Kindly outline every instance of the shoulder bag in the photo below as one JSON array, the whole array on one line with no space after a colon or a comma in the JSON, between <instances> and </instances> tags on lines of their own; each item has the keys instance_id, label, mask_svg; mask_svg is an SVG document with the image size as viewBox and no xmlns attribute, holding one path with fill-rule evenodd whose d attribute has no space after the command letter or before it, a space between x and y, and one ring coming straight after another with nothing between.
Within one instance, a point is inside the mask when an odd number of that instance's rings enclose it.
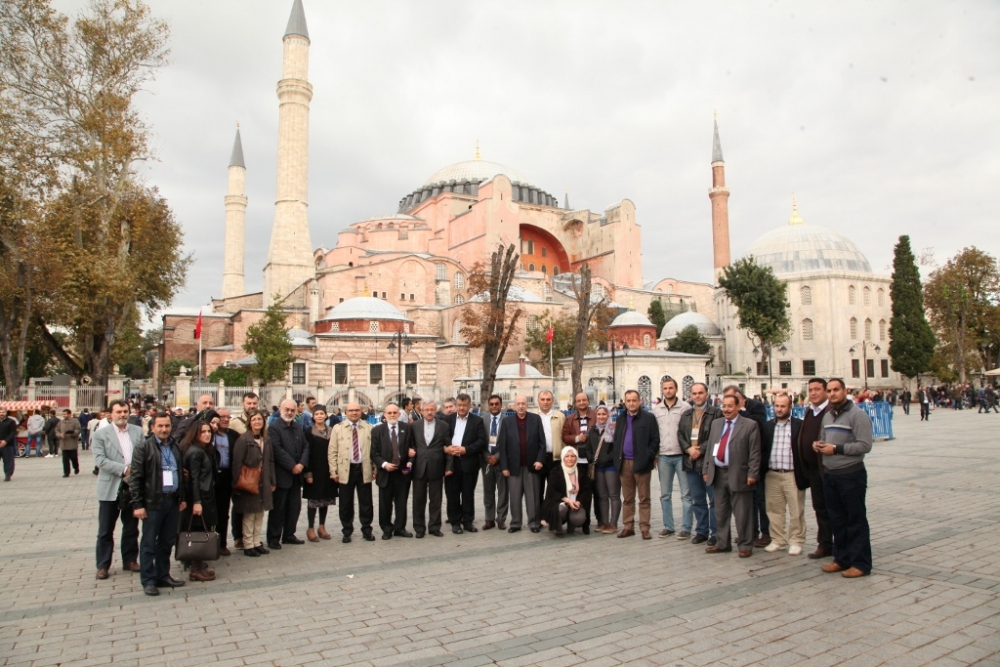
<instances>
[{"instance_id":1,"label":"shoulder bag","mask_svg":"<svg viewBox=\"0 0 1000 667\"><path fill-rule=\"evenodd\" d=\"M176 558L180 561L211 561L218 560L220 556L220 546L218 532L205 530L204 519L200 517L202 521L203 531L193 533L191 529L194 517L192 512L187 530L178 536L176 548Z\"/></svg>"},{"instance_id":2,"label":"shoulder bag","mask_svg":"<svg viewBox=\"0 0 1000 667\"><path fill-rule=\"evenodd\" d=\"M245 465L241 465L240 473L234 488L248 494L255 495L259 494L260 479L263 466L263 454L260 465L256 467L250 467Z\"/></svg>"},{"instance_id":3,"label":"shoulder bag","mask_svg":"<svg viewBox=\"0 0 1000 667\"><path fill-rule=\"evenodd\" d=\"M600 455L604 442L604 434L599 432L600 437L598 445L592 459L588 464L587 473L588 478L592 481L596 479L596 462Z\"/></svg>"}]
</instances>

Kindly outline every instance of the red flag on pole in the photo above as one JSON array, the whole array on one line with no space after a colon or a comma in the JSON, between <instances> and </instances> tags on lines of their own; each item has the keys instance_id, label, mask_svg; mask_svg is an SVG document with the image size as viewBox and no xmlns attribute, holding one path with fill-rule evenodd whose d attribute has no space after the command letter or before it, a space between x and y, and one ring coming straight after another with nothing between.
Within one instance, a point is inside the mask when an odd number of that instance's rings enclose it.
<instances>
[{"instance_id":1,"label":"red flag on pole","mask_svg":"<svg viewBox=\"0 0 1000 667\"><path fill-rule=\"evenodd\" d=\"M550 326L547 332L546 337L546 342L547 344L552 342L554 335L554 327Z\"/></svg>"},{"instance_id":2,"label":"red flag on pole","mask_svg":"<svg viewBox=\"0 0 1000 667\"><path fill-rule=\"evenodd\" d=\"M202 325L202 313L203 312L199 311L196 327L194 333L194 339L201 339Z\"/></svg>"}]
</instances>

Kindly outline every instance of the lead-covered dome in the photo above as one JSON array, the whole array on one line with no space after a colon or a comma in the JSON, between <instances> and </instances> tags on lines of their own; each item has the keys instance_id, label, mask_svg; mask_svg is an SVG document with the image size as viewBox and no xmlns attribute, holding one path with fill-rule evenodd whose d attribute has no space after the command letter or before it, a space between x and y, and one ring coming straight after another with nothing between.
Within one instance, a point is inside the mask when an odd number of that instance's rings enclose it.
<instances>
[{"instance_id":1,"label":"lead-covered dome","mask_svg":"<svg viewBox=\"0 0 1000 667\"><path fill-rule=\"evenodd\" d=\"M495 162L479 159L473 159L452 164L438 170L425 181L423 185L433 185L439 183L454 181L460 182L469 181L480 183L491 179L498 174L504 174L511 182L530 183L524 174L517 170Z\"/></svg>"},{"instance_id":2,"label":"lead-covered dome","mask_svg":"<svg viewBox=\"0 0 1000 667\"><path fill-rule=\"evenodd\" d=\"M770 231L759 238L749 247L747 254L754 256L760 265L771 267L776 275L782 275L812 272L847 272L872 273L871 267L867 259L854 243L845 237L822 227L804 224L793 197L793 212L787 225Z\"/></svg>"},{"instance_id":3,"label":"lead-covered dome","mask_svg":"<svg viewBox=\"0 0 1000 667\"><path fill-rule=\"evenodd\" d=\"M643 326L654 326L647 316L634 310L628 310L615 318L609 326L615 328L620 327Z\"/></svg>"},{"instance_id":4,"label":"lead-covered dome","mask_svg":"<svg viewBox=\"0 0 1000 667\"><path fill-rule=\"evenodd\" d=\"M677 315L667 322L663 328L659 340L669 340L675 337L683 330L689 326L695 326L703 336L716 336L721 335L721 330L713 321L703 314L693 311L687 311Z\"/></svg>"},{"instance_id":5,"label":"lead-covered dome","mask_svg":"<svg viewBox=\"0 0 1000 667\"><path fill-rule=\"evenodd\" d=\"M330 309L323 320L330 321L355 320L406 320L405 315L398 309L386 301L372 297L354 297L345 301Z\"/></svg>"}]
</instances>

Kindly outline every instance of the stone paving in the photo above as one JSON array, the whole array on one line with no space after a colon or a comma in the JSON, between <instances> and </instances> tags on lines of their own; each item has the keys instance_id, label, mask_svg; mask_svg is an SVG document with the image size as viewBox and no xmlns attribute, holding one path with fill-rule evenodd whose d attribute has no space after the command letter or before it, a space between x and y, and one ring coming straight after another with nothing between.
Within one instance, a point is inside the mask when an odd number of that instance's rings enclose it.
<instances>
[{"instance_id":1,"label":"stone paving","mask_svg":"<svg viewBox=\"0 0 1000 667\"><path fill-rule=\"evenodd\" d=\"M928 424L896 411L896 441L878 441L868 459L870 487L868 501L876 565L871 577L852 581L821 573L815 561L757 549L751 559L703 554L703 549L674 539L623 539L597 534L556 540L547 534L485 532L343 545L336 541L290 547L255 560L235 555L217 564L218 580L145 597L137 575L122 571L117 552L109 581L94 580L96 517L90 452L81 452L82 475L63 480L58 459L18 459L14 482L0 485L0 526L0 665L212 665L218 667L245 665L506 665L703 665L918 666L1000 665L1000 466L995 433L1000 416L937 410ZM808 510L808 549L814 547L814 520ZM659 505L654 499L654 529L658 529Z\"/></svg>"}]
</instances>

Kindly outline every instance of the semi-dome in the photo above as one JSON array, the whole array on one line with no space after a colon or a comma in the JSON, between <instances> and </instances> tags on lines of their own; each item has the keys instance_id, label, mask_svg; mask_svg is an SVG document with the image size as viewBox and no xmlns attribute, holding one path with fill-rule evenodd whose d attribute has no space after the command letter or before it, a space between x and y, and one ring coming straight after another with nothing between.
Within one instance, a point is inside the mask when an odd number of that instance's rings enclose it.
<instances>
[{"instance_id":1,"label":"semi-dome","mask_svg":"<svg viewBox=\"0 0 1000 667\"><path fill-rule=\"evenodd\" d=\"M695 311L686 311L675 316L665 324L658 340L669 340L675 337L684 329L693 324L703 336L716 336L721 335L721 331L717 325L710 319L706 316Z\"/></svg>"},{"instance_id":2,"label":"semi-dome","mask_svg":"<svg viewBox=\"0 0 1000 667\"><path fill-rule=\"evenodd\" d=\"M747 255L754 256L759 265L771 267L776 275L781 275L820 271L827 272L850 272L873 273L867 259L854 243L842 235L822 227L804 224L793 202L793 213L787 225L771 230L759 238L748 248Z\"/></svg>"},{"instance_id":3,"label":"semi-dome","mask_svg":"<svg viewBox=\"0 0 1000 667\"><path fill-rule=\"evenodd\" d=\"M499 174L504 174L511 182L530 183L524 174L517 170L495 162L479 159L473 159L452 164L438 170L425 181L423 185L432 185L439 183L453 181L471 181L477 183L488 180Z\"/></svg>"},{"instance_id":4,"label":"semi-dome","mask_svg":"<svg viewBox=\"0 0 1000 667\"><path fill-rule=\"evenodd\" d=\"M654 326L647 316L635 310L630 310L617 316L610 325L610 327L641 326Z\"/></svg>"},{"instance_id":5,"label":"semi-dome","mask_svg":"<svg viewBox=\"0 0 1000 667\"><path fill-rule=\"evenodd\" d=\"M403 321L407 320L404 314L394 306L386 301L372 297L354 297L345 301L330 309L323 319L329 321L352 320L398 320Z\"/></svg>"}]
</instances>

